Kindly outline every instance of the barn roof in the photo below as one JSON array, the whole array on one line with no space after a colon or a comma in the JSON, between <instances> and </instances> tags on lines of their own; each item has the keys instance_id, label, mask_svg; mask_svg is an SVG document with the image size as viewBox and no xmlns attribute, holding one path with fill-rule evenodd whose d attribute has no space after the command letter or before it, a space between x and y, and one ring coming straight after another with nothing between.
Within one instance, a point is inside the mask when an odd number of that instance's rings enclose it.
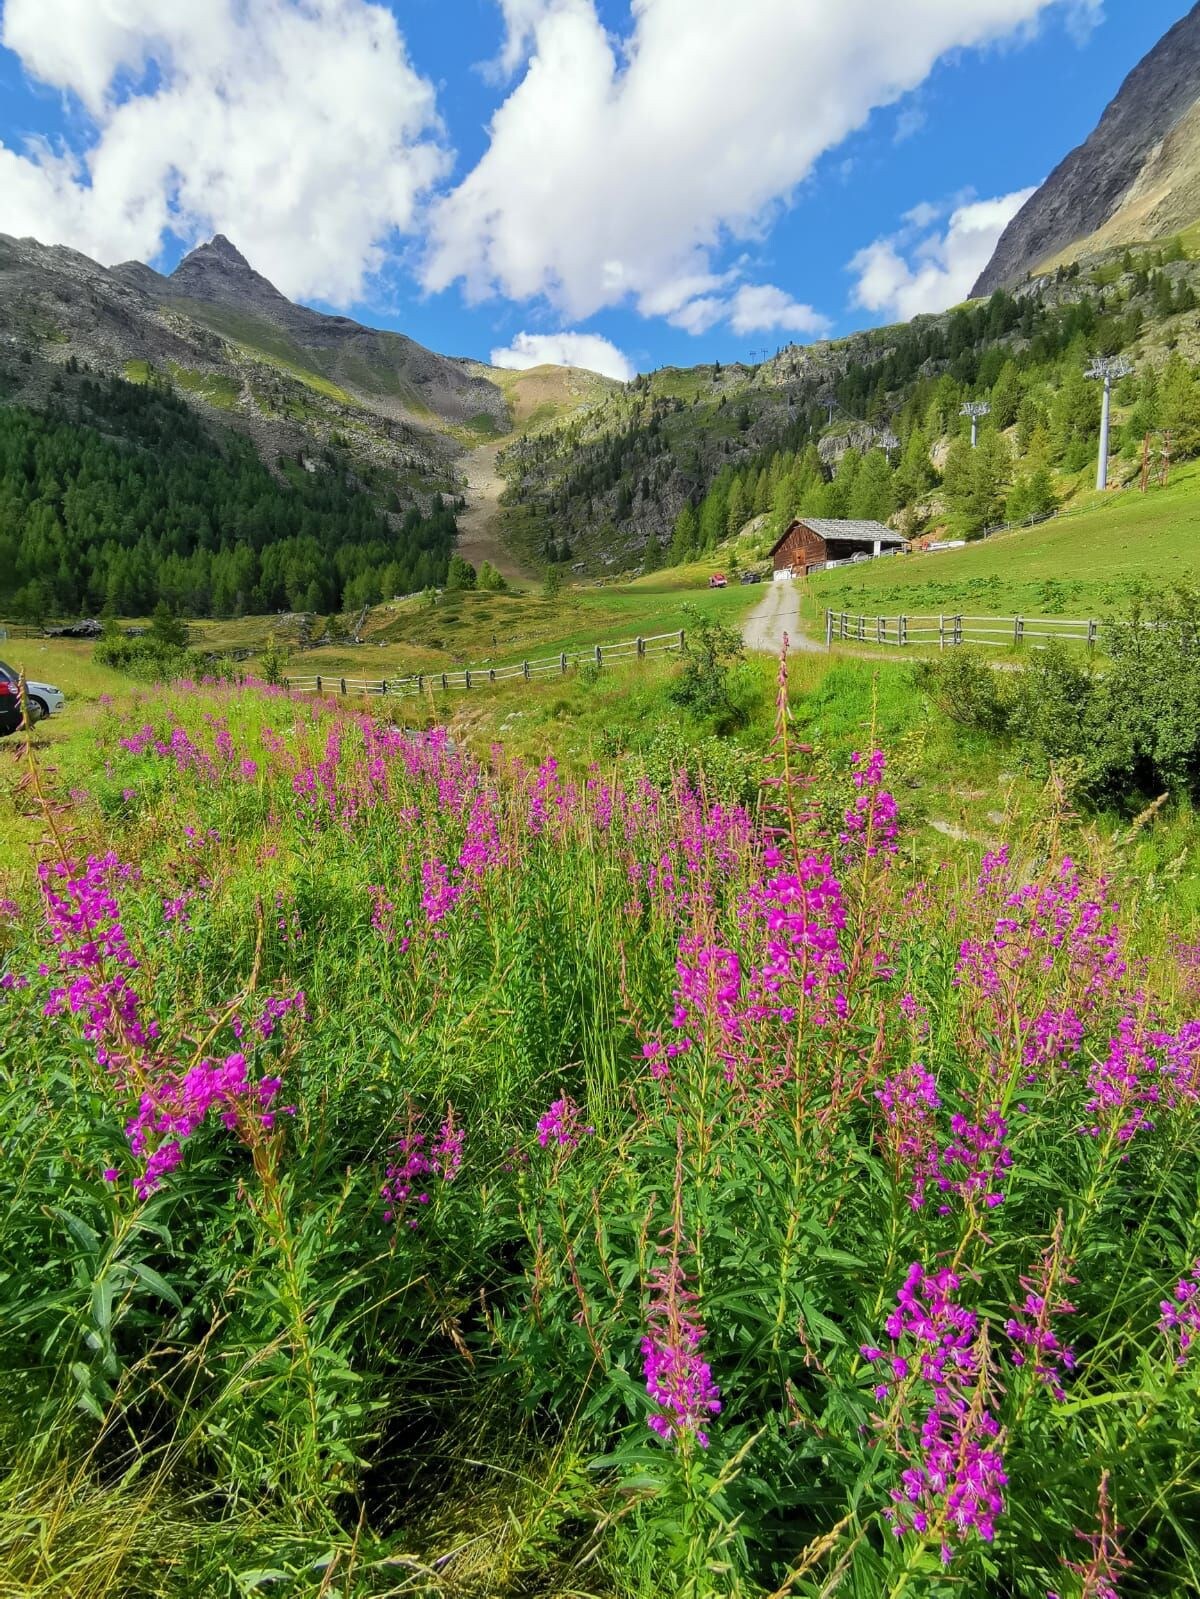
<instances>
[{"instance_id":1,"label":"barn roof","mask_svg":"<svg viewBox=\"0 0 1200 1599\"><path fill-rule=\"evenodd\" d=\"M774 555L796 525L803 525L827 542L842 540L850 541L877 540L883 543L900 544L906 542L904 536L889 529L879 521L828 519L805 516L793 519L769 552Z\"/></svg>"}]
</instances>

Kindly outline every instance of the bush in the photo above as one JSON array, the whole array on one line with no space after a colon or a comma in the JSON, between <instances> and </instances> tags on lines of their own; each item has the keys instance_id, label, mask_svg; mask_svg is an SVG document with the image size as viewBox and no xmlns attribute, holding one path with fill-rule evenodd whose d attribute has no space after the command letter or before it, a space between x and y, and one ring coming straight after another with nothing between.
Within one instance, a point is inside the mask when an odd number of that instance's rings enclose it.
<instances>
[{"instance_id":1,"label":"bush","mask_svg":"<svg viewBox=\"0 0 1200 1599\"><path fill-rule=\"evenodd\" d=\"M748 718L745 706L731 690L730 667L744 659L744 646L740 634L702 614L695 606L683 606L687 624L683 672L670 691L670 703L698 717L714 719L719 731L729 731L745 725Z\"/></svg>"},{"instance_id":2,"label":"bush","mask_svg":"<svg viewBox=\"0 0 1200 1599\"><path fill-rule=\"evenodd\" d=\"M957 723L999 737L1008 731L1011 706L1011 692L1002 675L977 657L963 649L953 651L935 660L920 663L916 670L917 683L930 697L941 712Z\"/></svg>"},{"instance_id":3,"label":"bush","mask_svg":"<svg viewBox=\"0 0 1200 1599\"><path fill-rule=\"evenodd\" d=\"M698 738L678 723L667 723L654 734L641 758L645 774L657 787L669 788L675 774L683 772L693 787L704 792L709 798L729 803L751 803L756 793L761 771L761 759L730 740L709 735Z\"/></svg>"},{"instance_id":4,"label":"bush","mask_svg":"<svg viewBox=\"0 0 1200 1599\"><path fill-rule=\"evenodd\" d=\"M1034 655L1020 674L1009 679L967 656L955 655L921 669L920 680L940 710L957 722L999 736L1009 732L1028 761L1039 769L1065 764L1075 798L1094 804L1130 808L1162 793L1200 797L1200 596L1183 588L1106 625L1107 663L1083 663L1057 643Z\"/></svg>"}]
</instances>

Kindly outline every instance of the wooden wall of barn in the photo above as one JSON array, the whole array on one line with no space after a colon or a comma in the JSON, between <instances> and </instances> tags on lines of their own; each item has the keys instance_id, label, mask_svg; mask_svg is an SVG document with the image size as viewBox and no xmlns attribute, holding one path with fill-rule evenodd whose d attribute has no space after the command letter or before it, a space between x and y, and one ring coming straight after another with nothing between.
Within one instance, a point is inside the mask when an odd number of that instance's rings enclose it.
<instances>
[{"instance_id":1,"label":"wooden wall of barn","mask_svg":"<svg viewBox=\"0 0 1200 1599\"><path fill-rule=\"evenodd\" d=\"M811 565L824 563L828 559L825 541L801 522L796 522L789 528L774 555L774 570L791 569L801 572Z\"/></svg>"}]
</instances>

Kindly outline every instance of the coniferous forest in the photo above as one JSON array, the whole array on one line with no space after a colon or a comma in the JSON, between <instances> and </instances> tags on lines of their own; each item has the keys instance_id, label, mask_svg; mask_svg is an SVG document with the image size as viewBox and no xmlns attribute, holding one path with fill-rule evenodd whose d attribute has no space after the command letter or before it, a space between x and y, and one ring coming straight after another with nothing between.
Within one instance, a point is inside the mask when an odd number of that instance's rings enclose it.
<instances>
[{"instance_id":1,"label":"coniferous forest","mask_svg":"<svg viewBox=\"0 0 1200 1599\"><path fill-rule=\"evenodd\" d=\"M453 512L435 495L430 510L390 516L332 449L307 464L281 456L276 474L265 466L248 440L228 429L212 430L167 388L85 377L69 392L56 392L48 409L0 407L0 607L31 620L110 609L122 615L147 614L161 599L184 615L232 615L286 609L322 612L366 604L444 581L456 529Z\"/></svg>"}]
</instances>

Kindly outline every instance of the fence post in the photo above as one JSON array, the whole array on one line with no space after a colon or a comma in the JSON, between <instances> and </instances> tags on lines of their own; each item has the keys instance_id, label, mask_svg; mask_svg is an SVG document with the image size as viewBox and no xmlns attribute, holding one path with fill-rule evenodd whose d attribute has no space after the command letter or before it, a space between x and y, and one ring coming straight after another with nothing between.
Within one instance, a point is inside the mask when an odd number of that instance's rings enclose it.
<instances>
[{"instance_id":1,"label":"fence post","mask_svg":"<svg viewBox=\"0 0 1200 1599\"><path fill-rule=\"evenodd\" d=\"M530 677L530 668L528 660L527 660L522 663L523 675L524 680L528 681Z\"/></svg>"},{"instance_id":2,"label":"fence post","mask_svg":"<svg viewBox=\"0 0 1200 1599\"><path fill-rule=\"evenodd\" d=\"M833 625L833 613L831 609L827 607L825 614L826 621L825 638L826 649L831 648Z\"/></svg>"},{"instance_id":3,"label":"fence post","mask_svg":"<svg viewBox=\"0 0 1200 1599\"><path fill-rule=\"evenodd\" d=\"M685 630L681 628L679 634L679 648L681 653L685 651L686 645L686 639Z\"/></svg>"},{"instance_id":4,"label":"fence post","mask_svg":"<svg viewBox=\"0 0 1200 1599\"><path fill-rule=\"evenodd\" d=\"M956 615L954 619L954 639L953 641L956 646L961 646L963 641L962 634L962 615Z\"/></svg>"},{"instance_id":5,"label":"fence post","mask_svg":"<svg viewBox=\"0 0 1200 1599\"><path fill-rule=\"evenodd\" d=\"M1097 632L1097 624L1095 620L1089 619L1087 626L1087 646L1090 652L1095 648Z\"/></svg>"},{"instance_id":6,"label":"fence post","mask_svg":"<svg viewBox=\"0 0 1200 1599\"><path fill-rule=\"evenodd\" d=\"M876 623L876 643L882 645L885 641L885 636L884 620L881 616L877 616Z\"/></svg>"},{"instance_id":7,"label":"fence post","mask_svg":"<svg viewBox=\"0 0 1200 1599\"><path fill-rule=\"evenodd\" d=\"M645 641L642 636L638 636L636 640L636 653L638 658L644 658L645 654Z\"/></svg>"},{"instance_id":8,"label":"fence post","mask_svg":"<svg viewBox=\"0 0 1200 1599\"><path fill-rule=\"evenodd\" d=\"M319 694L322 692L322 679L320 675L317 675L315 680L316 684L316 693Z\"/></svg>"},{"instance_id":9,"label":"fence post","mask_svg":"<svg viewBox=\"0 0 1200 1599\"><path fill-rule=\"evenodd\" d=\"M465 669L465 688L470 689L472 685L471 677L471 673L469 669Z\"/></svg>"},{"instance_id":10,"label":"fence post","mask_svg":"<svg viewBox=\"0 0 1200 1599\"><path fill-rule=\"evenodd\" d=\"M340 679L340 692L343 697L347 694L346 679L344 677Z\"/></svg>"},{"instance_id":11,"label":"fence post","mask_svg":"<svg viewBox=\"0 0 1200 1599\"><path fill-rule=\"evenodd\" d=\"M846 637L847 623L847 616L845 612L839 614L839 635L840 641L845 641Z\"/></svg>"},{"instance_id":12,"label":"fence post","mask_svg":"<svg viewBox=\"0 0 1200 1599\"><path fill-rule=\"evenodd\" d=\"M423 674L418 674L416 678L416 692L419 697L423 692Z\"/></svg>"},{"instance_id":13,"label":"fence post","mask_svg":"<svg viewBox=\"0 0 1200 1599\"><path fill-rule=\"evenodd\" d=\"M447 675L443 672L441 675L441 685L444 692L448 689Z\"/></svg>"},{"instance_id":14,"label":"fence post","mask_svg":"<svg viewBox=\"0 0 1200 1599\"><path fill-rule=\"evenodd\" d=\"M865 639L865 617L860 614L857 623L857 635L858 641L863 642Z\"/></svg>"},{"instance_id":15,"label":"fence post","mask_svg":"<svg viewBox=\"0 0 1200 1599\"><path fill-rule=\"evenodd\" d=\"M566 675L567 669L567 656L565 652L560 653L560 666L562 675Z\"/></svg>"},{"instance_id":16,"label":"fence post","mask_svg":"<svg viewBox=\"0 0 1200 1599\"><path fill-rule=\"evenodd\" d=\"M904 647L907 642L907 618L902 614L898 619L898 643L899 647Z\"/></svg>"},{"instance_id":17,"label":"fence post","mask_svg":"<svg viewBox=\"0 0 1200 1599\"><path fill-rule=\"evenodd\" d=\"M945 646L945 618L943 613L939 617L939 650L944 650Z\"/></svg>"},{"instance_id":18,"label":"fence post","mask_svg":"<svg viewBox=\"0 0 1200 1599\"><path fill-rule=\"evenodd\" d=\"M494 684L496 680L495 668L489 668L489 683Z\"/></svg>"},{"instance_id":19,"label":"fence post","mask_svg":"<svg viewBox=\"0 0 1200 1599\"><path fill-rule=\"evenodd\" d=\"M598 643L595 647L595 664L598 669L602 666L602 658L601 647Z\"/></svg>"},{"instance_id":20,"label":"fence post","mask_svg":"<svg viewBox=\"0 0 1200 1599\"><path fill-rule=\"evenodd\" d=\"M1022 619L1019 615L1014 618L1014 635L1013 642L1015 647L1019 646L1022 640L1023 630L1023 623Z\"/></svg>"}]
</instances>

